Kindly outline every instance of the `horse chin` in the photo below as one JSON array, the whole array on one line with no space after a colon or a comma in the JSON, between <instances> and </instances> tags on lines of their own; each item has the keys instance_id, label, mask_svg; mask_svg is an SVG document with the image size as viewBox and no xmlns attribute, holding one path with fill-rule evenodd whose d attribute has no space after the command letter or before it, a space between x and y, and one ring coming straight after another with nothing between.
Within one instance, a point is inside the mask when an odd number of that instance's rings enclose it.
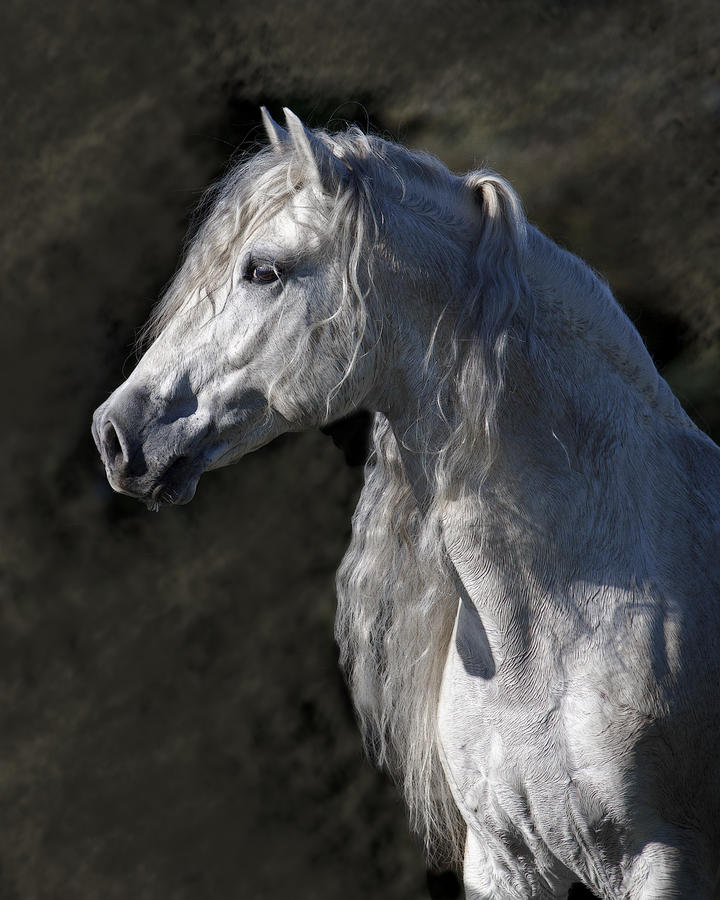
<instances>
[{"instance_id":1,"label":"horse chin","mask_svg":"<svg viewBox=\"0 0 720 900\"><path fill-rule=\"evenodd\" d=\"M177 506L184 505L190 502L194 497L199 479L199 474L181 487L170 487L163 482L157 485L151 494L143 499L149 511L156 512L160 510L163 506Z\"/></svg>"},{"instance_id":2,"label":"horse chin","mask_svg":"<svg viewBox=\"0 0 720 900\"><path fill-rule=\"evenodd\" d=\"M197 461L192 461L185 457L180 457L158 478L151 491L142 498L150 511L157 511L164 506L178 506L187 504L192 500L195 494L199 480L206 468Z\"/></svg>"}]
</instances>

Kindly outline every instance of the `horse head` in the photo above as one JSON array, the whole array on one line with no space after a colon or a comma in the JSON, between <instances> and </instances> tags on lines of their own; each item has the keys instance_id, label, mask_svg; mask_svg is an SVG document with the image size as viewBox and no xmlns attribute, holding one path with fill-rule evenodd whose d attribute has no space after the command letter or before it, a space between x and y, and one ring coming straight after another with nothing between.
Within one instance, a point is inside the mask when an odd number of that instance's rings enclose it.
<instances>
[{"instance_id":1,"label":"horse head","mask_svg":"<svg viewBox=\"0 0 720 900\"><path fill-rule=\"evenodd\" d=\"M373 388L377 337L359 297L369 291L367 272L355 263L348 274L349 257L358 251L345 219L339 228L337 194L349 170L322 139L308 130L293 113L286 109L287 128L280 127L263 111L270 145L225 180L148 329L153 341L132 374L94 413L92 432L113 489L145 501L152 508L191 500L202 472L233 462L285 432L321 426L366 402Z\"/></svg>"}]
</instances>

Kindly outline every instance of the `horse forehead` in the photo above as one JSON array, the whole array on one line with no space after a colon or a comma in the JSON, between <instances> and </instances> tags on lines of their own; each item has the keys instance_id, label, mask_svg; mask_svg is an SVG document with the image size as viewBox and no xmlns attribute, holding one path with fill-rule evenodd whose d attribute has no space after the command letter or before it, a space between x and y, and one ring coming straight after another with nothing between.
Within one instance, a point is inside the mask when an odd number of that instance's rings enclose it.
<instances>
[{"instance_id":1,"label":"horse forehead","mask_svg":"<svg viewBox=\"0 0 720 900\"><path fill-rule=\"evenodd\" d=\"M285 249L297 249L311 245L318 240L318 226L322 220L323 213L317 198L313 191L309 188L303 188L292 195L284 206L268 220L264 235Z\"/></svg>"}]
</instances>

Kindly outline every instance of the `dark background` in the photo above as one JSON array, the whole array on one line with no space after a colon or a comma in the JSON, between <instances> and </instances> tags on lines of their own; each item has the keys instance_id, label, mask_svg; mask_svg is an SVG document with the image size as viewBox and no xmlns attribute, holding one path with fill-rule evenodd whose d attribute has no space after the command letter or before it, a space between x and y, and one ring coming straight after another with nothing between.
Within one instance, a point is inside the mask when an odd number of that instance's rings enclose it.
<instances>
[{"instance_id":1,"label":"dark background","mask_svg":"<svg viewBox=\"0 0 720 900\"><path fill-rule=\"evenodd\" d=\"M717 299L720 94L718 19L716 1L432 3L383 1L298 3L161 0L44 3L8 0L0 39L2 340L0 600L0 900L201 900L205 898L422 898L427 896L423 858L408 835L397 793L365 763L332 645L333 572L346 544L362 473L321 433L282 439L233 468L206 476L192 505L152 516L140 505L109 492L89 435L90 413L133 367L133 337L177 263L189 217L205 185L222 173L235 150L263 140L257 105L290 106L312 126L354 121L437 154L455 170L489 163L510 178L523 196L530 219L605 274L646 339L660 367L697 421L719 436L720 306ZM435 895L452 895L452 883L433 883Z\"/></svg>"}]
</instances>

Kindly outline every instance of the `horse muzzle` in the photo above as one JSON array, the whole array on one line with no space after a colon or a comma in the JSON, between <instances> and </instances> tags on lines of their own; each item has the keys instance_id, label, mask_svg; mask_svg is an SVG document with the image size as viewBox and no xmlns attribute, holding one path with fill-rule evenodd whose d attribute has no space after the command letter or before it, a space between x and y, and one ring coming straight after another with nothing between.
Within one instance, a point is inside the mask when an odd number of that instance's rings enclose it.
<instances>
[{"instance_id":1,"label":"horse muzzle","mask_svg":"<svg viewBox=\"0 0 720 900\"><path fill-rule=\"evenodd\" d=\"M203 469L202 456L192 452L192 441L189 446L176 422L167 416L159 423L142 415L145 404L141 401L127 402L128 398L116 398L113 394L94 414L92 426L93 437L104 466L108 481L115 491L145 502L149 509L156 510L163 505L188 503L192 498Z\"/></svg>"}]
</instances>

